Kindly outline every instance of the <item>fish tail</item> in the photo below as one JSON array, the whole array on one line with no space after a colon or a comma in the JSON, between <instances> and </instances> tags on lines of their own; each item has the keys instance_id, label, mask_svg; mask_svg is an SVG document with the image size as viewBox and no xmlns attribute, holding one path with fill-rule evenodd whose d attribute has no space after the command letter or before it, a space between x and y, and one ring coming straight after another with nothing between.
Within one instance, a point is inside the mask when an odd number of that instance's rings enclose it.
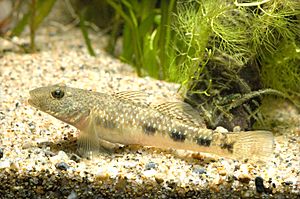
<instances>
[{"instance_id":1,"label":"fish tail","mask_svg":"<svg viewBox=\"0 0 300 199\"><path fill-rule=\"evenodd\" d=\"M256 161L261 161L265 162L271 158L273 153L274 142L274 138L272 132L266 131L249 131L247 132L241 132L237 135L236 140L233 146L233 155L237 158L248 159Z\"/></svg>"}]
</instances>

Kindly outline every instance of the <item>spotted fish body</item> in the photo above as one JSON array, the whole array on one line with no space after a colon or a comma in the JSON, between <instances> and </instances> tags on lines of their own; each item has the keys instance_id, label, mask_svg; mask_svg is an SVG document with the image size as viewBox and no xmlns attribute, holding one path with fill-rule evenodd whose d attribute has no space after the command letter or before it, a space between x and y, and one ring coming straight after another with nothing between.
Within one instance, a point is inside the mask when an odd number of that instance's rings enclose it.
<instances>
[{"instance_id":1,"label":"spotted fish body","mask_svg":"<svg viewBox=\"0 0 300 199\"><path fill-rule=\"evenodd\" d=\"M272 153L273 147L273 136L271 132L265 131L254 131L234 133L221 133L206 128L203 121L197 111L184 102L175 102L159 101L147 102L147 96L145 93L136 91L115 93L111 94L101 93L69 87L63 84L58 84L51 86L38 88L30 91L30 96L29 103L33 106L59 119L76 127L81 131L78 139L80 151L86 152L99 150L99 144L112 144L116 143L121 144L136 144L146 146L152 146L162 148L170 148L188 150L196 152L204 152L232 158L246 158L256 160L264 160L269 158Z\"/></svg>"}]
</instances>

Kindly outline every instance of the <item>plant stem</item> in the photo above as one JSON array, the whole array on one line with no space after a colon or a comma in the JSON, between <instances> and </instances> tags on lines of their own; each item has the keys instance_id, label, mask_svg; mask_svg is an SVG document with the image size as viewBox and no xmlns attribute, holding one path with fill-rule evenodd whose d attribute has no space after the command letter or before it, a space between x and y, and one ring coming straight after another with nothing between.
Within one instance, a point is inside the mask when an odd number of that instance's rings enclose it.
<instances>
[{"instance_id":1,"label":"plant stem","mask_svg":"<svg viewBox=\"0 0 300 199\"><path fill-rule=\"evenodd\" d=\"M91 41L90 41L86 26L85 24L84 17L83 17L86 10L87 9L83 9L79 14L80 24L80 28L84 38L85 42L87 46L88 51L91 56L96 56L96 55L91 44Z\"/></svg>"},{"instance_id":2,"label":"plant stem","mask_svg":"<svg viewBox=\"0 0 300 199\"><path fill-rule=\"evenodd\" d=\"M162 16L160 28L159 42L160 52L160 62L159 67L160 73L158 74L162 77L158 77L161 79L165 79L167 75L166 72L166 68L168 67L169 63L167 63L168 53L168 48L170 45L170 35L171 29L170 25L171 17L171 12L173 11L175 0L172 0L168 1L162 1L161 8L161 14Z\"/></svg>"},{"instance_id":3,"label":"plant stem","mask_svg":"<svg viewBox=\"0 0 300 199\"><path fill-rule=\"evenodd\" d=\"M35 52L36 51L35 46L35 29L36 31L35 23L36 7L36 0L32 0L31 3L31 9L30 26L30 48L31 52Z\"/></svg>"}]
</instances>

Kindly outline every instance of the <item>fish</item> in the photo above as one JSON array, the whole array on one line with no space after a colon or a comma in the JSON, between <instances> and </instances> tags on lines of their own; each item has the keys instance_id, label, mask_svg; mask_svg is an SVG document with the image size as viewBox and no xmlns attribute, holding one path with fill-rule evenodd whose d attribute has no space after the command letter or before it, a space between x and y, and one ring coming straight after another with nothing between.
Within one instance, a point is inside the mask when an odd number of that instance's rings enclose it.
<instances>
[{"instance_id":1,"label":"fish","mask_svg":"<svg viewBox=\"0 0 300 199\"><path fill-rule=\"evenodd\" d=\"M60 120L73 126L79 130L78 143L78 151L83 154L90 154L99 152L100 148L108 149L116 144L149 146L164 149L174 149L190 151L194 153L207 153L216 155L222 157L236 159L245 159L257 161L267 161L273 153L274 143L274 138L272 132L263 130L234 132L221 132L207 128L203 119L200 115L198 111L185 102L179 101L172 101L165 99L153 100L149 100L149 95L142 91L125 91L109 93L94 92L94 91L77 88L69 87L62 83L38 88L29 91L30 97L28 103L39 110L49 114Z\"/></svg>"}]
</instances>

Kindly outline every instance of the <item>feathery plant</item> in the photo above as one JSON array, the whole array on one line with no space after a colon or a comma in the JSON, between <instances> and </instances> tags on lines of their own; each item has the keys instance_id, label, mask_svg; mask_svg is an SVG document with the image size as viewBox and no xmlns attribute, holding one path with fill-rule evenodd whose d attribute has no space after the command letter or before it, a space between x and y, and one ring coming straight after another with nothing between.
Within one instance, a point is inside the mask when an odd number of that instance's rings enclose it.
<instances>
[{"instance_id":1,"label":"feathery plant","mask_svg":"<svg viewBox=\"0 0 300 199\"><path fill-rule=\"evenodd\" d=\"M256 109L260 106L259 99L262 95L280 95L290 99L289 92L299 97L299 56L297 48L299 52L299 38L300 26L299 19L300 3L296 0L266 0L261 2L243 3L217 0L213 1L191 0L187 1L178 1L176 20L174 27L177 40L175 44L178 53L174 64L170 66L170 79L183 83L184 93L187 93L187 100L199 108L211 126L220 125L220 120L232 120L250 116L258 120ZM289 53L282 53L284 49L289 49ZM289 80L288 74L293 78Z\"/></svg>"}]
</instances>

